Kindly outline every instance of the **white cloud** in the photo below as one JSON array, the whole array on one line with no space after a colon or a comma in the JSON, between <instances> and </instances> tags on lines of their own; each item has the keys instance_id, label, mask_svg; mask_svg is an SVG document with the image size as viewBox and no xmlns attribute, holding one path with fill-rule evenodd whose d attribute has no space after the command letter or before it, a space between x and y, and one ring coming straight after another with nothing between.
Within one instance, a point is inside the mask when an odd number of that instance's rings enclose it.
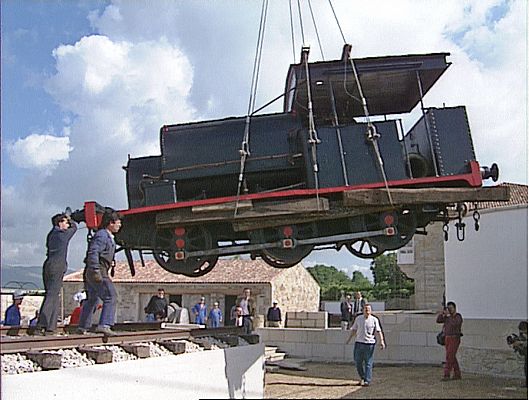
<instances>
[{"instance_id":1,"label":"white cloud","mask_svg":"<svg viewBox=\"0 0 529 400\"><path fill-rule=\"evenodd\" d=\"M60 137L47 134L32 134L22 139L19 139L9 145L8 152L13 163L19 167L26 168L48 169L57 167L59 162L67 160L70 152L74 149L70 144L70 137Z\"/></svg>"}]
</instances>

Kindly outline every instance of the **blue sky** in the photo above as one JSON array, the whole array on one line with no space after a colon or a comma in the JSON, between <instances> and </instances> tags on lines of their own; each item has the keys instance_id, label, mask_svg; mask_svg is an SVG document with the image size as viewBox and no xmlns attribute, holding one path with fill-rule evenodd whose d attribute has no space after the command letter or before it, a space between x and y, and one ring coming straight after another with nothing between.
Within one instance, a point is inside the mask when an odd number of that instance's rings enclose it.
<instances>
[{"instance_id":1,"label":"blue sky","mask_svg":"<svg viewBox=\"0 0 529 400\"><path fill-rule=\"evenodd\" d=\"M87 199L117 208L127 207L123 170L128 156L159 154L158 129L163 124L244 115L247 109L260 10L259 1L111 1L3 0L1 4L2 32L1 87L2 169L2 263L39 266L45 258L45 242L50 216L68 206L79 209ZM483 165L500 164L501 181L527 184L527 2L490 0L406 1L373 1L360 3L334 0L333 4L348 42L352 43L354 57L417 53L450 52L451 67L425 99L428 106L466 105L478 160ZM290 39L289 10L286 2L270 2L256 106L262 105L282 92L288 65L294 61ZM313 4L326 59L339 59L343 42L326 1ZM326 251L313 254L306 262L332 264L350 271L359 267L365 273L368 263L343 252ZM70 267L80 268L86 245L82 229L73 240L69 257ZM311 60L318 60L320 54L305 2L304 8L306 42L312 46ZM297 31L296 59L299 53L301 42ZM266 111L279 111L280 102Z\"/></svg>"}]
</instances>

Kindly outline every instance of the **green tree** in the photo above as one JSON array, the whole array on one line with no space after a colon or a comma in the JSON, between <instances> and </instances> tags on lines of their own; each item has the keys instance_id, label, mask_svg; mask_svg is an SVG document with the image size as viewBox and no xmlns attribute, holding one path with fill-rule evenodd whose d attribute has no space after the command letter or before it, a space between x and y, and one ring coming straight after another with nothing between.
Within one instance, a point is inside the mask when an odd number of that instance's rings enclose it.
<instances>
[{"instance_id":1,"label":"green tree","mask_svg":"<svg viewBox=\"0 0 529 400\"><path fill-rule=\"evenodd\" d=\"M372 261L370 268L373 274L374 279L373 296L378 300L383 300L385 301L392 298L407 298L414 293L414 281L406 276L400 269L398 266L395 252L381 255Z\"/></svg>"},{"instance_id":2,"label":"green tree","mask_svg":"<svg viewBox=\"0 0 529 400\"><path fill-rule=\"evenodd\" d=\"M340 300L342 293L352 293L356 291L361 291L367 296L370 291L372 286L368 279L360 272L356 270L353 274L353 279L350 279L348 275L342 271L339 271L336 267L319 264L312 267L307 268L307 270L314 278L320 286L321 292L321 300L334 301Z\"/></svg>"}]
</instances>

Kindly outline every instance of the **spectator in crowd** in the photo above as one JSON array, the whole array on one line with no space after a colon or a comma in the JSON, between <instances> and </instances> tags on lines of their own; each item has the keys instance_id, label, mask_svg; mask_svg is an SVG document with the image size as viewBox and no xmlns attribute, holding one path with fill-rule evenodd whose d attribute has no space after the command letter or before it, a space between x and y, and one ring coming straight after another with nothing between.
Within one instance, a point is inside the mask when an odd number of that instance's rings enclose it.
<instances>
[{"instance_id":1,"label":"spectator in crowd","mask_svg":"<svg viewBox=\"0 0 529 400\"><path fill-rule=\"evenodd\" d=\"M39 310L37 310L35 311L35 315L29 322L29 327L33 327L32 328L37 326L37 324L39 316Z\"/></svg>"},{"instance_id":2,"label":"spectator in crowd","mask_svg":"<svg viewBox=\"0 0 529 400\"><path fill-rule=\"evenodd\" d=\"M358 292L355 292L355 301L354 299L352 314L353 314L352 318L353 322L355 318L359 315L363 314L363 308L366 302L364 298L363 299L362 294L360 291L356 291Z\"/></svg>"},{"instance_id":3,"label":"spectator in crowd","mask_svg":"<svg viewBox=\"0 0 529 400\"><path fill-rule=\"evenodd\" d=\"M214 302L214 307L210 310L208 318L210 323L210 327L213 328L217 328L221 326L222 322L222 311L219 307L219 303L218 302Z\"/></svg>"},{"instance_id":4,"label":"spectator in crowd","mask_svg":"<svg viewBox=\"0 0 529 400\"><path fill-rule=\"evenodd\" d=\"M370 304L365 304L363 310L363 314L358 316L355 320L352 326L352 330L350 335L346 342L347 345L352 339L356 335L354 347L354 360L357 371L361 379L359 384L362 386L370 386L372 379L372 371L376 341L375 332L379 335L381 349L385 348L384 336L378 318L371 314L372 310Z\"/></svg>"},{"instance_id":5,"label":"spectator in crowd","mask_svg":"<svg viewBox=\"0 0 529 400\"><path fill-rule=\"evenodd\" d=\"M165 292L163 288L158 288L157 295L153 295L150 299L148 305L144 309L146 316L146 322L162 321L167 317L168 313L168 302L165 296Z\"/></svg>"},{"instance_id":6,"label":"spectator in crowd","mask_svg":"<svg viewBox=\"0 0 529 400\"><path fill-rule=\"evenodd\" d=\"M85 298L80 300L80 302L76 308L75 308L70 316L69 325L78 325L79 323L80 317L84 303L86 302L86 295Z\"/></svg>"},{"instance_id":7,"label":"spectator in crowd","mask_svg":"<svg viewBox=\"0 0 529 400\"><path fill-rule=\"evenodd\" d=\"M47 257L43 265L43 279L45 291L45 297L40 309L39 318L36 325L35 334L54 334L56 330L60 306L60 292L62 288L64 275L67 270L67 253L69 242L77 230L77 226L75 222L71 220L69 215L65 214L56 214L52 219L52 229L48 234L46 239Z\"/></svg>"},{"instance_id":8,"label":"spectator in crowd","mask_svg":"<svg viewBox=\"0 0 529 400\"><path fill-rule=\"evenodd\" d=\"M8 326L20 326L21 322L20 306L23 300L24 294L21 289L16 289L12 296L13 304L8 307L5 312L5 317L3 325Z\"/></svg>"},{"instance_id":9,"label":"spectator in crowd","mask_svg":"<svg viewBox=\"0 0 529 400\"><path fill-rule=\"evenodd\" d=\"M233 322L234 320L234 325L240 327L244 326L243 313L243 311L241 307L240 306L236 306L235 309L234 317Z\"/></svg>"},{"instance_id":10,"label":"spectator in crowd","mask_svg":"<svg viewBox=\"0 0 529 400\"><path fill-rule=\"evenodd\" d=\"M193 306L192 311L192 312L195 317L195 324L199 324L204 325L207 323L207 306L205 303L205 297L201 297L199 302Z\"/></svg>"},{"instance_id":11,"label":"spectator in crowd","mask_svg":"<svg viewBox=\"0 0 529 400\"><path fill-rule=\"evenodd\" d=\"M272 303L272 307L269 307L268 311L267 312L267 326L270 327L280 327L280 324L282 320L281 315L281 311L279 307L278 308L278 303L275 299Z\"/></svg>"},{"instance_id":12,"label":"spectator in crowd","mask_svg":"<svg viewBox=\"0 0 529 400\"><path fill-rule=\"evenodd\" d=\"M343 300L340 305L341 317L341 328L342 330L346 330L351 327L352 317L353 316L352 311L351 295L347 294Z\"/></svg>"},{"instance_id":13,"label":"spectator in crowd","mask_svg":"<svg viewBox=\"0 0 529 400\"><path fill-rule=\"evenodd\" d=\"M255 303L251 296L251 291L248 287L243 290L243 295L237 299L236 304L237 306L241 307L242 311L243 325L245 329L246 334L250 334L253 330L253 318L255 315Z\"/></svg>"},{"instance_id":14,"label":"spectator in crowd","mask_svg":"<svg viewBox=\"0 0 529 400\"><path fill-rule=\"evenodd\" d=\"M121 215L115 211L106 211L103 215L100 229L94 235L89 243L87 253L85 260L86 264L83 275L84 282L87 293L86 303L83 305L79 322L78 333L85 334L91 326L92 321L92 317L100 298L103 302L103 305L98 325L95 332L102 333L107 336L113 336L116 334L110 329L114 324L114 317L116 309L117 297L117 292L110 278L109 270L115 263L114 259L116 247L113 235L121 229Z\"/></svg>"},{"instance_id":15,"label":"spectator in crowd","mask_svg":"<svg viewBox=\"0 0 529 400\"><path fill-rule=\"evenodd\" d=\"M462 334L461 331L463 320L462 316L456 310L456 304L450 301L442 311L437 316L436 323L443 323L443 331L445 335L445 358L444 375L442 379L445 381L450 380L450 375L453 370L453 380L461 380L461 371L456 356L460 343Z\"/></svg>"}]
</instances>

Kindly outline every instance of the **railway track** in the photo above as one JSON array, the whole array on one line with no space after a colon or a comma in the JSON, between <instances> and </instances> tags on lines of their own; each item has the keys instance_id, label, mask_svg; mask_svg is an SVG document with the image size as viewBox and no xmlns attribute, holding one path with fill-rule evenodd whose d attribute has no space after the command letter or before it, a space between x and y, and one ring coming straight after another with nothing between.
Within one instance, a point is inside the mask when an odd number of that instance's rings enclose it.
<instances>
[{"instance_id":1,"label":"railway track","mask_svg":"<svg viewBox=\"0 0 529 400\"><path fill-rule=\"evenodd\" d=\"M37 336L31 335L31 328L2 328L0 340L0 355L72 348L85 348L102 345L125 345L144 342L152 342L163 343L173 340L194 340L198 338L210 336L217 338L221 337L225 338L239 336L244 337L242 328L236 327L226 327L211 329L188 327L180 327L175 324L147 323L129 324L116 324L113 329L117 335L109 336L99 333L89 333L85 335L70 333L71 330L66 327L62 327L57 335L47 336Z\"/></svg>"}]
</instances>

